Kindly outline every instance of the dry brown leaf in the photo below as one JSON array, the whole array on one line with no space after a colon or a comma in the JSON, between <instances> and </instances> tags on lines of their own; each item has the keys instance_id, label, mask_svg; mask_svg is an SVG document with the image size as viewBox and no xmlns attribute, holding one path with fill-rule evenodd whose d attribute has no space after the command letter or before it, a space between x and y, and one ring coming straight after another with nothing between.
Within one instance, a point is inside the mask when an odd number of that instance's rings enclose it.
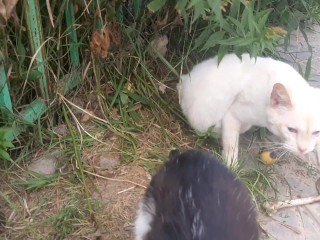
<instances>
[{"instance_id":1,"label":"dry brown leaf","mask_svg":"<svg viewBox=\"0 0 320 240\"><path fill-rule=\"evenodd\" d=\"M49 17L52 27L54 27L53 17L50 3L50 0L46 0L46 4Z\"/></svg>"},{"instance_id":2,"label":"dry brown leaf","mask_svg":"<svg viewBox=\"0 0 320 240\"><path fill-rule=\"evenodd\" d=\"M108 56L108 52L110 45L110 30L108 26L107 28L99 30L98 30L92 34L91 39L90 46L92 53L103 58L105 58Z\"/></svg>"},{"instance_id":3,"label":"dry brown leaf","mask_svg":"<svg viewBox=\"0 0 320 240\"><path fill-rule=\"evenodd\" d=\"M81 119L81 122L84 123L85 123L92 119L95 114L91 111L87 110L86 111L90 114L85 113L85 115L84 113Z\"/></svg>"},{"instance_id":4,"label":"dry brown leaf","mask_svg":"<svg viewBox=\"0 0 320 240\"><path fill-rule=\"evenodd\" d=\"M172 23L172 25L184 26L183 25L183 21L182 23L181 15L177 12L175 17Z\"/></svg>"},{"instance_id":5,"label":"dry brown leaf","mask_svg":"<svg viewBox=\"0 0 320 240\"><path fill-rule=\"evenodd\" d=\"M159 29L160 28L166 25L168 21L168 11L166 11L166 13L163 19L162 20L158 20L156 21L156 25Z\"/></svg>"},{"instance_id":6,"label":"dry brown leaf","mask_svg":"<svg viewBox=\"0 0 320 240\"><path fill-rule=\"evenodd\" d=\"M112 23L110 26L110 34L111 40L115 45L119 45L121 42L121 32L119 26L116 24Z\"/></svg>"},{"instance_id":7,"label":"dry brown leaf","mask_svg":"<svg viewBox=\"0 0 320 240\"><path fill-rule=\"evenodd\" d=\"M169 88L164 84L160 82L159 85L159 87L158 88L161 93L165 94L166 93L166 89Z\"/></svg>"},{"instance_id":8,"label":"dry brown leaf","mask_svg":"<svg viewBox=\"0 0 320 240\"><path fill-rule=\"evenodd\" d=\"M73 2L74 8L74 14L77 14L79 10L79 1L75 1Z\"/></svg>"},{"instance_id":9,"label":"dry brown leaf","mask_svg":"<svg viewBox=\"0 0 320 240\"><path fill-rule=\"evenodd\" d=\"M142 108L142 104L138 103L134 105L133 108L134 111L140 110Z\"/></svg>"},{"instance_id":10,"label":"dry brown leaf","mask_svg":"<svg viewBox=\"0 0 320 240\"><path fill-rule=\"evenodd\" d=\"M150 42L151 52L156 52L162 55L163 57L166 54L167 50L167 45L169 41L168 37L165 35L160 35L156 37Z\"/></svg>"},{"instance_id":11,"label":"dry brown leaf","mask_svg":"<svg viewBox=\"0 0 320 240\"><path fill-rule=\"evenodd\" d=\"M15 8L18 1L19 0L0 0L0 16L4 19L4 23L2 20L2 24L5 24L9 18L13 17L15 26L16 25L19 25L19 19L16 13L16 12Z\"/></svg>"},{"instance_id":12,"label":"dry brown leaf","mask_svg":"<svg viewBox=\"0 0 320 240\"><path fill-rule=\"evenodd\" d=\"M15 7L18 1L19 0L0 0L0 13L3 18L7 21L11 16L13 11L15 11Z\"/></svg>"}]
</instances>

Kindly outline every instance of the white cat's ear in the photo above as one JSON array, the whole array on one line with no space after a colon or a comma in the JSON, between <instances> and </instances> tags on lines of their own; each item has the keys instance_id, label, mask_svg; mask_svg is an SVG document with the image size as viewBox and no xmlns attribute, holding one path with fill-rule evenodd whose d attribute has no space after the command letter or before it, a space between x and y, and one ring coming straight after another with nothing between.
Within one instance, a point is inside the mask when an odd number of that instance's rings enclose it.
<instances>
[{"instance_id":1,"label":"white cat's ear","mask_svg":"<svg viewBox=\"0 0 320 240\"><path fill-rule=\"evenodd\" d=\"M280 107L291 108L292 106L291 100L288 92L286 88L283 84L279 83L275 83L272 90L271 95L271 106L277 108L275 107Z\"/></svg>"}]
</instances>

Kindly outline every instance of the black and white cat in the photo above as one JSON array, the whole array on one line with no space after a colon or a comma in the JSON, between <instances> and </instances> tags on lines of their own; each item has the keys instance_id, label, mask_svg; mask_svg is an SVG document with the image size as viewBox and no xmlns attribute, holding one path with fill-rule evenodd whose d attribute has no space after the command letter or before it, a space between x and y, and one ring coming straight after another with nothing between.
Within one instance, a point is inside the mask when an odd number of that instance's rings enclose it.
<instances>
[{"instance_id":1,"label":"black and white cat","mask_svg":"<svg viewBox=\"0 0 320 240\"><path fill-rule=\"evenodd\" d=\"M229 170L210 155L200 151L190 150L180 154L176 149L170 153L169 160L153 177L143 199L140 204L135 225L135 240L251 240L255 240L259 239L259 229L256 217L255 207L252 202L247 190L243 184Z\"/></svg>"}]
</instances>

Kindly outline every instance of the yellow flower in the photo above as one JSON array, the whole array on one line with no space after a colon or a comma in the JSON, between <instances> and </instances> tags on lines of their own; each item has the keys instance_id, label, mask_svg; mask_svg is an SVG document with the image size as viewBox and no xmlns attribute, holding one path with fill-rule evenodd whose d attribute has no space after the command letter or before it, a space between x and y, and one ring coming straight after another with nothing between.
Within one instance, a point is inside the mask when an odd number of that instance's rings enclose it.
<instances>
[{"instance_id":1,"label":"yellow flower","mask_svg":"<svg viewBox=\"0 0 320 240\"><path fill-rule=\"evenodd\" d=\"M283 37L287 35L287 31L280 27L269 27L267 30L266 35L265 33L266 38L271 39L269 38L279 37Z\"/></svg>"},{"instance_id":2,"label":"yellow flower","mask_svg":"<svg viewBox=\"0 0 320 240\"><path fill-rule=\"evenodd\" d=\"M127 82L124 87L124 92L128 93L129 92L133 93L134 91L134 89L132 88L134 88L132 83L131 82Z\"/></svg>"}]
</instances>

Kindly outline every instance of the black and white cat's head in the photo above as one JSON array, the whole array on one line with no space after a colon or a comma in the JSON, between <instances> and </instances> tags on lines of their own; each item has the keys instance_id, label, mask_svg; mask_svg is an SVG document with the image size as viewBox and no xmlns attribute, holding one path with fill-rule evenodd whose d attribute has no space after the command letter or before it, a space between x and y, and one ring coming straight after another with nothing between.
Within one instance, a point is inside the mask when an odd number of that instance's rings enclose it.
<instances>
[{"instance_id":1,"label":"black and white cat's head","mask_svg":"<svg viewBox=\"0 0 320 240\"><path fill-rule=\"evenodd\" d=\"M255 208L246 189L243 185L228 169L207 153L191 150L181 154L176 151L170 153L169 160L153 177L143 199L140 204L135 225L135 240L187 240L191 239L204 240L256 240L260 237L256 217Z\"/></svg>"}]
</instances>

